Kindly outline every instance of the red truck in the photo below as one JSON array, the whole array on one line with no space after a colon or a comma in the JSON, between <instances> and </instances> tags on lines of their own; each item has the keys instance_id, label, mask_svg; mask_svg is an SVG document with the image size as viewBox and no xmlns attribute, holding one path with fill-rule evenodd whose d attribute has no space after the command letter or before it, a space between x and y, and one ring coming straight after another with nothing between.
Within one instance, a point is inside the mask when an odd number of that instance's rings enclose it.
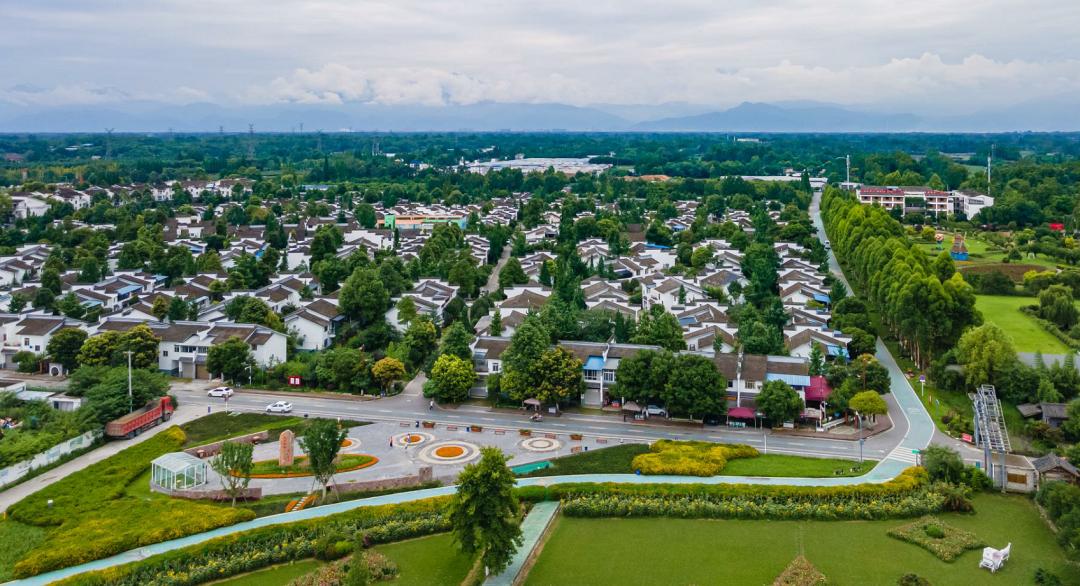
<instances>
[{"instance_id":1,"label":"red truck","mask_svg":"<svg viewBox=\"0 0 1080 586\"><path fill-rule=\"evenodd\" d=\"M110 437L117 438L131 438L145 430L171 418L174 408L170 397L164 396L153 400L141 409L119 418L105 425L105 434Z\"/></svg>"}]
</instances>

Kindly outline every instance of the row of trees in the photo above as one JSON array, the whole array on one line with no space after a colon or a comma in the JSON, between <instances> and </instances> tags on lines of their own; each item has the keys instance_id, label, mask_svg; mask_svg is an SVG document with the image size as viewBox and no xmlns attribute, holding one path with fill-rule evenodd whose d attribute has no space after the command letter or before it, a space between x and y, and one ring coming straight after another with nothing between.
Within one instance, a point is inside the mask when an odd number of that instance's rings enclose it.
<instances>
[{"instance_id":1,"label":"row of trees","mask_svg":"<svg viewBox=\"0 0 1080 586\"><path fill-rule=\"evenodd\" d=\"M937 356L952 348L966 329L981 322L981 317L975 307L975 296L972 289L957 272L948 253L944 252L931 264L925 254L908 241L901 226L884 209L860 205L851 195L830 187L825 193L822 209L823 220L838 259L845 265L846 273L856 288L865 292L865 297L878 313L881 325L893 335L919 366L926 367Z\"/></svg>"}]
</instances>

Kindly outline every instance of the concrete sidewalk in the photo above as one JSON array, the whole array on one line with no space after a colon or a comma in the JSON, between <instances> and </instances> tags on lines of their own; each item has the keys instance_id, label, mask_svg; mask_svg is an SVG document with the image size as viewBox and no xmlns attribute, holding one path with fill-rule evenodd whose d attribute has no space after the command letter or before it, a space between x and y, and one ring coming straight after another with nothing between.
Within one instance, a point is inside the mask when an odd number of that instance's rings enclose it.
<instances>
[{"instance_id":1,"label":"concrete sidewalk","mask_svg":"<svg viewBox=\"0 0 1080 586\"><path fill-rule=\"evenodd\" d=\"M71 474L103 460L127 448L146 440L169 427L192 421L206 414L205 409L197 405L181 405L174 413L168 425L158 425L131 439L112 441L49 471L14 486L0 493L0 511L6 511L7 508L28 496Z\"/></svg>"}]
</instances>

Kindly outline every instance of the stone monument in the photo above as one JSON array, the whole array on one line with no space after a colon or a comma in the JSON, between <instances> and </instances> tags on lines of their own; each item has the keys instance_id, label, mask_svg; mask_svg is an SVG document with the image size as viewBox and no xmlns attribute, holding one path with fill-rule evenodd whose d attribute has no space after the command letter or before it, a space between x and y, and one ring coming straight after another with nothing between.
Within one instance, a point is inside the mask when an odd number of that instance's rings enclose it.
<instances>
[{"instance_id":1,"label":"stone monument","mask_svg":"<svg viewBox=\"0 0 1080 586\"><path fill-rule=\"evenodd\" d=\"M278 460L279 466L285 467L293 465L294 460L294 442L295 434L290 430L284 430L279 437L279 455Z\"/></svg>"}]
</instances>

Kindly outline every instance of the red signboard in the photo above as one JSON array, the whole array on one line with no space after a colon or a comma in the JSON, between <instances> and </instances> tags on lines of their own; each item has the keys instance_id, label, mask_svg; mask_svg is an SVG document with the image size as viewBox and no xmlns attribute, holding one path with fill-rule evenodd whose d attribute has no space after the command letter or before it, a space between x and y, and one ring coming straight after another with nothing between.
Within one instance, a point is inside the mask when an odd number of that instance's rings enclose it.
<instances>
[{"instance_id":1,"label":"red signboard","mask_svg":"<svg viewBox=\"0 0 1080 586\"><path fill-rule=\"evenodd\" d=\"M1049 223L1049 229L1053 231L1064 231L1065 227L1063 223Z\"/></svg>"},{"instance_id":2,"label":"red signboard","mask_svg":"<svg viewBox=\"0 0 1080 586\"><path fill-rule=\"evenodd\" d=\"M973 439L972 435L968 434L964 433L966 434L962 434L961 438L963 442L972 443Z\"/></svg>"},{"instance_id":3,"label":"red signboard","mask_svg":"<svg viewBox=\"0 0 1080 586\"><path fill-rule=\"evenodd\" d=\"M302 386L302 380L300 376L288 376L288 384L291 386Z\"/></svg>"}]
</instances>

